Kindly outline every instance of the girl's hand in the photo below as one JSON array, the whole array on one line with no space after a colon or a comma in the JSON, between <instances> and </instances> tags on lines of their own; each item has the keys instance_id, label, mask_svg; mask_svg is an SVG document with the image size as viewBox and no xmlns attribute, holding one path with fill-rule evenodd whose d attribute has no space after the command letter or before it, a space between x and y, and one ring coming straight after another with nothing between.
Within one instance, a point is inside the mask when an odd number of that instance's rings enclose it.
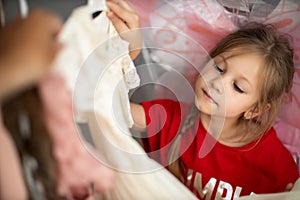
<instances>
[{"instance_id":1,"label":"girl's hand","mask_svg":"<svg viewBox=\"0 0 300 200\"><path fill-rule=\"evenodd\" d=\"M142 46L142 34L140 28L139 17L135 12L134 10L126 1L122 0L109 0L111 1L107 1L107 5L110 9L110 10L107 14L108 18L111 20L122 39L126 40L129 44L130 57L133 60L137 57L141 50Z\"/></svg>"}]
</instances>

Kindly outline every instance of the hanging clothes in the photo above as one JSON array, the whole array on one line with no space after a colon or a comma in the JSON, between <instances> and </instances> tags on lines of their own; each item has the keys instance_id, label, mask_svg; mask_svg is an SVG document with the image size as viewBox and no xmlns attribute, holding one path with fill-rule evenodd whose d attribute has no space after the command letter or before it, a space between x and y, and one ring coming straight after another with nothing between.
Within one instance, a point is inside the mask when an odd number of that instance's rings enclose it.
<instances>
[{"instance_id":1,"label":"hanging clothes","mask_svg":"<svg viewBox=\"0 0 300 200\"><path fill-rule=\"evenodd\" d=\"M130 105L128 95L129 90L139 85L139 79L134 66L128 54L128 43L122 40L104 12L94 19L91 16L91 9L87 6L76 8L67 21L61 33L60 38L65 47L54 64L55 72L60 74L66 81L67 88L73 97L73 103L76 122L87 122L97 153L93 156L116 170L116 183L112 189L105 191L103 195L105 199L174 199L197 199L185 186L165 169L153 160L149 158L143 149L131 136L129 128L134 124L130 113Z\"/></svg>"},{"instance_id":2,"label":"hanging clothes","mask_svg":"<svg viewBox=\"0 0 300 200\"><path fill-rule=\"evenodd\" d=\"M64 79L62 77L54 75L49 75L40 82L38 86L40 98L43 106L45 122L52 142L52 152L56 162L57 183L56 188L59 195L68 199L79 198L92 195L91 189L93 188L94 192L100 194L113 186L115 179L114 171L110 169L97 160L94 156L96 154L95 150L89 144L85 142L77 128L73 119L73 111L71 97L69 92L66 87Z\"/></svg>"},{"instance_id":3,"label":"hanging clothes","mask_svg":"<svg viewBox=\"0 0 300 200\"><path fill-rule=\"evenodd\" d=\"M67 21L60 35L60 41L64 44L64 48L58 57L54 65L56 73L57 71L65 78L68 88L72 91L74 103L76 110L76 117L78 121L83 122L86 120L83 112L96 110L96 112L105 114L112 111L112 103L106 106L102 105L105 102L111 102L113 97L109 95L111 90L116 92L114 98L119 98L122 100L122 110L115 110L116 113L122 113L128 127L131 127L133 123L130 112L128 93L129 90L139 85L139 78L133 63L128 54L128 42L121 40L113 26L106 17L104 13L94 19L92 17L92 9L88 6L83 6L76 9Z\"/></svg>"}]
</instances>

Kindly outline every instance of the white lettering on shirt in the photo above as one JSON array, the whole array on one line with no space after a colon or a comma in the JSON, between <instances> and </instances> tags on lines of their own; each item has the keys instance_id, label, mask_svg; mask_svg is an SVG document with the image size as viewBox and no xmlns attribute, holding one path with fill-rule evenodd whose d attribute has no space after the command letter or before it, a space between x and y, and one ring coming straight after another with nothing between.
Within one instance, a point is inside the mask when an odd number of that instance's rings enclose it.
<instances>
[{"instance_id":1,"label":"white lettering on shirt","mask_svg":"<svg viewBox=\"0 0 300 200\"><path fill-rule=\"evenodd\" d=\"M191 188L194 188L193 192L199 195L201 199L210 200L212 199L212 195L215 190L216 190L215 198L213 199L217 200L221 200L219 199L225 200L229 200L233 199L234 200L239 198L242 190L242 187L236 186L234 190L231 184L221 180L218 181L217 179L213 177L206 183L204 187L203 186L202 178L202 174L198 172L194 172L191 168L187 170L185 181L186 179L185 185Z\"/></svg>"}]
</instances>

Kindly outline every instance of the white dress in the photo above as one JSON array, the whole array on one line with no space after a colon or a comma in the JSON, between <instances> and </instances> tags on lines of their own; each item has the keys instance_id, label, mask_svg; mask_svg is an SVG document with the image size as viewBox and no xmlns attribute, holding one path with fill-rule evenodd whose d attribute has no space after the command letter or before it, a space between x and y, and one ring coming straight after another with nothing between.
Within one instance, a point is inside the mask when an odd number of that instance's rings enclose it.
<instances>
[{"instance_id":1,"label":"white dress","mask_svg":"<svg viewBox=\"0 0 300 200\"><path fill-rule=\"evenodd\" d=\"M106 191L103 195L105 199L121 200L126 199L197 199L186 187L165 169L156 162L148 157L143 149L131 136L129 128L134 124L130 113L130 104L128 96L128 90L139 85L139 79L134 66L128 54L128 43L122 40L118 35L116 31L104 12L94 19L91 18L91 9L87 6L76 8L67 21L61 33L60 38L64 45L64 49L57 59L54 65L55 72L63 76L67 83L68 88L72 94L75 113L75 118L77 122L86 122L89 127L93 142L99 153L95 156L99 161L115 170L117 175L117 180L113 189Z\"/></svg>"}]
</instances>

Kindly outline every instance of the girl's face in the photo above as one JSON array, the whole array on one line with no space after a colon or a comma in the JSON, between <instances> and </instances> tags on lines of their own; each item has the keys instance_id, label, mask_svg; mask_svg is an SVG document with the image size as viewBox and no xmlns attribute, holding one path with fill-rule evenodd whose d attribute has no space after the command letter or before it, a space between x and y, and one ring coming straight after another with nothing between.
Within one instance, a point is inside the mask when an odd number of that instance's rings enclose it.
<instances>
[{"instance_id":1,"label":"girl's face","mask_svg":"<svg viewBox=\"0 0 300 200\"><path fill-rule=\"evenodd\" d=\"M257 102L259 97L258 83L260 78L264 78L260 74L260 67L263 58L259 55L254 53L246 53L238 55L234 55L233 52L228 52L217 56L210 61L204 68L201 74L196 81L195 92L196 93L195 102L198 109L205 114L218 116L228 118L238 118L248 111L252 109Z\"/></svg>"}]
</instances>

